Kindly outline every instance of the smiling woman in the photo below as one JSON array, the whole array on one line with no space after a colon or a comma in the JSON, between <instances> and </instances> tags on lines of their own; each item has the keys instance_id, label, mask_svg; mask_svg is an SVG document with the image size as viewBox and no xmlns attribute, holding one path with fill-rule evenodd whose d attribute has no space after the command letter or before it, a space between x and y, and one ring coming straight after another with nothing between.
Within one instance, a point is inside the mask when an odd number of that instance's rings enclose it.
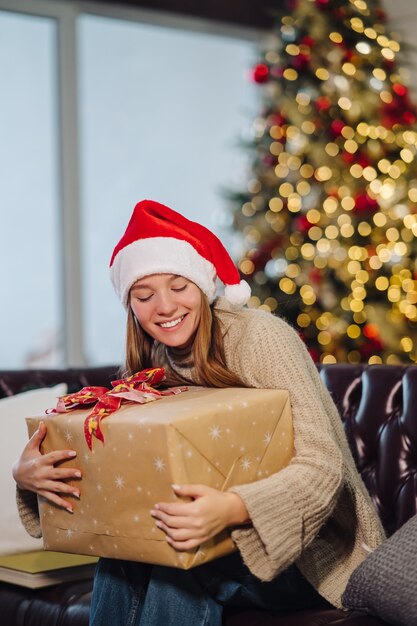
<instances>
[{"instance_id":1,"label":"smiling woman","mask_svg":"<svg viewBox=\"0 0 417 626\"><path fill-rule=\"evenodd\" d=\"M171 274L156 274L139 279L133 286L130 292L130 306L142 329L157 341L171 347L185 349L192 343L200 321L201 309L201 291L194 283L180 276Z\"/></svg>"},{"instance_id":2,"label":"smiling woman","mask_svg":"<svg viewBox=\"0 0 417 626\"><path fill-rule=\"evenodd\" d=\"M149 514L171 547L181 552L196 548L225 531L229 532L239 552L188 570L102 558L95 574L90 626L159 626L221 626L223 605L295 610L330 603L341 608L341 597L352 571L383 539L382 527L350 454L340 417L302 341L286 322L268 312L241 308L251 295L225 248L210 230L155 201L145 199L137 204L127 227L112 255L110 270L113 285L128 313L126 370L128 374L143 368L162 366L167 374L167 382L179 381L210 387L246 387L288 390L292 408L295 451L290 464L263 479L234 486L224 491L206 484L171 484L174 499L154 502ZM38 454L44 431L34 435L14 469L18 484L53 499L57 497L50 455ZM20 490L18 495L23 519L28 498ZM224 283L224 297L216 297L216 277ZM141 471L141 459L137 457L135 471Z\"/></svg>"}]
</instances>

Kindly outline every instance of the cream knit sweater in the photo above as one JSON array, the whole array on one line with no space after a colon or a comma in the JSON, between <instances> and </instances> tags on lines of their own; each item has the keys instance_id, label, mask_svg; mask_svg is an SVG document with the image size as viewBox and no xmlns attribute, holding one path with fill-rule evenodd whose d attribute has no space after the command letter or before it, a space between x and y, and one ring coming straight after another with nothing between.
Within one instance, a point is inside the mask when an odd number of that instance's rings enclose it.
<instances>
[{"instance_id":1,"label":"cream knit sweater","mask_svg":"<svg viewBox=\"0 0 417 626\"><path fill-rule=\"evenodd\" d=\"M261 580L269 581L294 562L319 593L335 606L341 607L341 597L352 571L384 540L384 532L366 489L357 472L344 432L339 414L304 345L296 333L285 321L264 311L232 308L224 298L219 298L214 305L215 312L222 324L227 365L248 387L288 389L290 393L293 417L295 454L289 466L272 476L254 483L232 488L244 501L251 518L251 524L232 531L232 536L251 572ZM28 532L34 536L41 535L35 495L17 490L17 500L21 518ZM180 372L190 377L190 372L176 368Z\"/></svg>"}]
</instances>

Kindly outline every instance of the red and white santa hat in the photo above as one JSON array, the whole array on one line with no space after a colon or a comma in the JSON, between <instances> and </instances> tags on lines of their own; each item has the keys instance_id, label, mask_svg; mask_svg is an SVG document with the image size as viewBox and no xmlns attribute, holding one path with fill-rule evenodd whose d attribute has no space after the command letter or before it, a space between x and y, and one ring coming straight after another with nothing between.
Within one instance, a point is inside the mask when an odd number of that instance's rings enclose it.
<instances>
[{"instance_id":1,"label":"red and white santa hat","mask_svg":"<svg viewBox=\"0 0 417 626\"><path fill-rule=\"evenodd\" d=\"M232 304L243 305L248 301L251 291L247 282L240 279L238 271L231 258L219 239L207 228L186 218L163 204L150 200L142 200L135 207L131 218L124 234L114 250L110 263L110 276L116 292L125 307L127 307L130 288L139 279L152 274L167 273L181 275L193 282L204 292L210 303L214 300L216 292L216 276L225 284L225 297Z\"/></svg>"}]
</instances>

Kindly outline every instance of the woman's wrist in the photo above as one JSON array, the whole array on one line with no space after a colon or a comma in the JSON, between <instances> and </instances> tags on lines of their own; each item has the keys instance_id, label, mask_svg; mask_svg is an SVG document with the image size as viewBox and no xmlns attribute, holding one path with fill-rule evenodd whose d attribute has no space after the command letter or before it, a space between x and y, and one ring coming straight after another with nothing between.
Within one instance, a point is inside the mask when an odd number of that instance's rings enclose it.
<instances>
[{"instance_id":1,"label":"woman's wrist","mask_svg":"<svg viewBox=\"0 0 417 626\"><path fill-rule=\"evenodd\" d=\"M238 494L231 492L225 492L224 494L228 499L228 517L227 526L236 526L248 524L250 521L250 517L247 509L242 499Z\"/></svg>"}]
</instances>

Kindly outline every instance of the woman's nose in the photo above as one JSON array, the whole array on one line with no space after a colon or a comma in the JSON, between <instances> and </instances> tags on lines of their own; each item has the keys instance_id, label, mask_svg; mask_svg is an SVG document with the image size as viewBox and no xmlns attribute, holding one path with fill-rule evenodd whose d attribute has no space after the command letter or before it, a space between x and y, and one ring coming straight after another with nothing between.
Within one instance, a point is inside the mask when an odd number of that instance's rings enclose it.
<instances>
[{"instance_id":1,"label":"woman's nose","mask_svg":"<svg viewBox=\"0 0 417 626\"><path fill-rule=\"evenodd\" d=\"M170 293L166 292L162 292L157 295L156 302L156 310L158 314L167 316L170 315L176 311L177 306L172 297Z\"/></svg>"}]
</instances>

